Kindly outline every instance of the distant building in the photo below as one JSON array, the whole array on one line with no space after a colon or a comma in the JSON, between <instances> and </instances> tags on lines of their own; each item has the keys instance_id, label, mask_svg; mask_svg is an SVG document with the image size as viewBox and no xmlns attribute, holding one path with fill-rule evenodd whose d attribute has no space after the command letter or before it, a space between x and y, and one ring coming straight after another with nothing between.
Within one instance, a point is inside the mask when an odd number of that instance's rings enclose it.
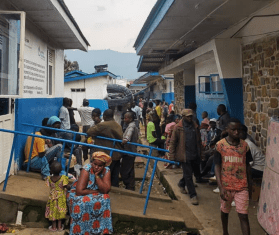
<instances>
[{"instance_id":1,"label":"distant building","mask_svg":"<svg viewBox=\"0 0 279 235\"><path fill-rule=\"evenodd\" d=\"M107 103L103 100L108 96L107 89L107 84L116 84L116 80L117 76L112 73L108 71L102 71L97 73L89 74L85 73L81 71L73 71L66 74L64 78L64 96L72 99L73 103L72 107L78 107L82 106L83 100L84 98L88 99L91 107L99 108L103 111L108 108ZM77 122L80 122L80 115L76 112L75 118ZM98 68L96 71L100 71Z\"/></svg>"},{"instance_id":2,"label":"distant building","mask_svg":"<svg viewBox=\"0 0 279 235\"><path fill-rule=\"evenodd\" d=\"M147 73L135 80L129 89L138 91L133 94L136 95L141 94L142 97L148 99L156 99L168 102L169 104L173 99L174 101L174 79L172 75L164 75L166 76L161 75L160 76L158 72L154 72L150 73Z\"/></svg>"},{"instance_id":3,"label":"distant building","mask_svg":"<svg viewBox=\"0 0 279 235\"><path fill-rule=\"evenodd\" d=\"M132 94L135 94L141 91L146 88L147 88L147 84L132 84L129 86L129 90L131 90Z\"/></svg>"},{"instance_id":4,"label":"distant building","mask_svg":"<svg viewBox=\"0 0 279 235\"><path fill-rule=\"evenodd\" d=\"M128 83L129 84L127 79L123 78L119 78L115 79L115 84L125 86L123 87L127 87Z\"/></svg>"}]
</instances>

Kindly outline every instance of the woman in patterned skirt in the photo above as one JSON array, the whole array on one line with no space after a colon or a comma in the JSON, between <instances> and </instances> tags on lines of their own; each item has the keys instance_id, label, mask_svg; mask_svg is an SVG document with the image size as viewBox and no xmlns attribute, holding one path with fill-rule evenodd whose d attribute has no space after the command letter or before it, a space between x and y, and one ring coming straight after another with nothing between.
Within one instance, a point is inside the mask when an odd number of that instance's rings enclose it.
<instances>
[{"instance_id":1,"label":"woman in patterned skirt","mask_svg":"<svg viewBox=\"0 0 279 235\"><path fill-rule=\"evenodd\" d=\"M111 164L111 157L103 152L94 152L92 158L92 163L84 166L81 172L79 179L73 185L67 196L67 200L71 217L70 228L70 234L86 235L97 234L113 234L111 212L109 192L111 187L111 174L108 166Z\"/></svg>"}]
</instances>

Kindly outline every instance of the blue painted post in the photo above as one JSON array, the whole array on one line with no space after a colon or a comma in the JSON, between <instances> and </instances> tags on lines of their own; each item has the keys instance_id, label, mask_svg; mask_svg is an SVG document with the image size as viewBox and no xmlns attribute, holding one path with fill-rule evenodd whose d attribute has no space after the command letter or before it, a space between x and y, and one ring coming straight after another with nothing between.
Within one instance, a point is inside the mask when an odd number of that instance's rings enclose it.
<instances>
[{"instance_id":1,"label":"blue painted post","mask_svg":"<svg viewBox=\"0 0 279 235\"><path fill-rule=\"evenodd\" d=\"M144 184L146 177L146 176L148 169L150 161L149 157L147 160L147 161L145 170L141 186L140 191L139 193L142 194ZM153 149L151 146L149 153L149 155L147 156L151 156Z\"/></svg>"},{"instance_id":2,"label":"blue painted post","mask_svg":"<svg viewBox=\"0 0 279 235\"><path fill-rule=\"evenodd\" d=\"M66 173L66 176L68 176L68 172L70 167L72 155L74 147L74 144L72 144L71 148L70 157L69 155L69 160ZM76 139L76 135L78 134L74 134L73 141L77 140Z\"/></svg>"},{"instance_id":3,"label":"blue painted post","mask_svg":"<svg viewBox=\"0 0 279 235\"><path fill-rule=\"evenodd\" d=\"M151 191L154 178L156 171L157 164L158 160L155 160L152 173L150 181L149 188L148 190L145 204L143 214L144 216L146 213L147 206L148 204L149 198Z\"/></svg>"},{"instance_id":4,"label":"blue painted post","mask_svg":"<svg viewBox=\"0 0 279 235\"><path fill-rule=\"evenodd\" d=\"M17 135L18 134L15 134L13 140L12 148L11 150L10 157L7 170L4 184L3 189L4 192L6 189L7 184L9 176L11 166L13 158L13 154L14 152L15 146Z\"/></svg>"},{"instance_id":5,"label":"blue painted post","mask_svg":"<svg viewBox=\"0 0 279 235\"><path fill-rule=\"evenodd\" d=\"M32 137L32 139L30 149L28 160L26 173L27 172L28 174L30 167L31 162L32 150L33 152L34 138L36 137ZM33 131L35 135L36 131L36 127L34 127L34 131Z\"/></svg>"}]
</instances>

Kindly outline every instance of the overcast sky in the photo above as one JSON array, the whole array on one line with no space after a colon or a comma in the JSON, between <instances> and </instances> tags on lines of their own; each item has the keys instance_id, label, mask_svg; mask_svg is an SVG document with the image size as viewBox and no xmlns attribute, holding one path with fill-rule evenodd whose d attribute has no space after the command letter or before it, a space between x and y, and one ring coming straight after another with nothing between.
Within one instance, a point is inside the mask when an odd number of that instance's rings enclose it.
<instances>
[{"instance_id":1,"label":"overcast sky","mask_svg":"<svg viewBox=\"0 0 279 235\"><path fill-rule=\"evenodd\" d=\"M65 0L65 2L80 28L83 33L91 45L90 50L94 50L109 49L121 52L135 52L133 45L140 31L152 8L155 4L157 0L77 0Z\"/></svg>"}]
</instances>

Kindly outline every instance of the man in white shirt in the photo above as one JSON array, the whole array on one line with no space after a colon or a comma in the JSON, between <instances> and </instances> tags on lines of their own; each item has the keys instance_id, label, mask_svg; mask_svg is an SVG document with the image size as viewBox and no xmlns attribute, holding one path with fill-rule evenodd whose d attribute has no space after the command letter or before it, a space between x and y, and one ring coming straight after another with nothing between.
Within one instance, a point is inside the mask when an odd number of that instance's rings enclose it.
<instances>
[{"instance_id":1,"label":"man in white shirt","mask_svg":"<svg viewBox=\"0 0 279 235\"><path fill-rule=\"evenodd\" d=\"M84 99L83 102L83 106L78 108L71 108L78 111L81 118L81 124L83 128L83 133L86 133L89 129L90 127L94 125L94 122L92 118L92 112L94 109L93 107L89 107L89 101L86 99ZM84 160L87 160L88 158L88 149L87 147L83 147L83 156Z\"/></svg>"},{"instance_id":2,"label":"man in white shirt","mask_svg":"<svg viewBox=\"0 0 279 235\"><path fill-rule=\"evenodd\" d=\"M89 101L86 99L84 99L83 102L83 106L76 109L78 111L81 118L81 126L82 124L83 128L87 128L87 130L83 132L85 133L94 123L94 122L92 118L92 112L94 109L94 107L89 107ZM87 127L88 126L90 127Z\"/></svg>"},{"instance_id":3,"label":"man in white shirt","mask_svg":"<svg viewBox=\"0 0 279 235\"><path fill-rule=\"evenodd\" d=\"M251 165L251 172L252 178L262 178L265 164L265 156L262 152L260 148L255 145L248 137L247 139L247 134L248 130L246 126L244 125L242 125L239 135L240 138L246 141L249 146L253 160L252 164Z\"/></svg>"},{"instance_id":4,"label":"man in white shirt","mask_svg":"<svg viewBox=\"0 0 279 235\"><path fill-rule=\"evenodd\" d=\"M118 105L115 109L114 114L114 119L120 126L121 124L121 117L123 110L122 112L123 106L122 105Z\"/></svg>"},{"instance_id":5,"label":"man in white shirt","mask_svg":"<svg viewBox=\"0 0 279 235\"><path fill-rule=\"evenodd\" d=\"M69 112L67 108L68 106L69 108L69 99L67 98L63 98L63 106L60 108L59 113L59 118L61 121L61 129L69 130L71 126L70 125L70 119Z\"/></svg>"},{"instance_id":6,"label":"man in white shirt","mask_svg":"<svg viewBox=\"0 0 279 235\"><path fill-rule=\"evenodd\" d=\"M137 121L137 123L139 123L141 114L141 110L139 106L137 106L135 102L132 102L131 107L132 107L131 110L136 113Z\"/></svg>"}]
</instances>

